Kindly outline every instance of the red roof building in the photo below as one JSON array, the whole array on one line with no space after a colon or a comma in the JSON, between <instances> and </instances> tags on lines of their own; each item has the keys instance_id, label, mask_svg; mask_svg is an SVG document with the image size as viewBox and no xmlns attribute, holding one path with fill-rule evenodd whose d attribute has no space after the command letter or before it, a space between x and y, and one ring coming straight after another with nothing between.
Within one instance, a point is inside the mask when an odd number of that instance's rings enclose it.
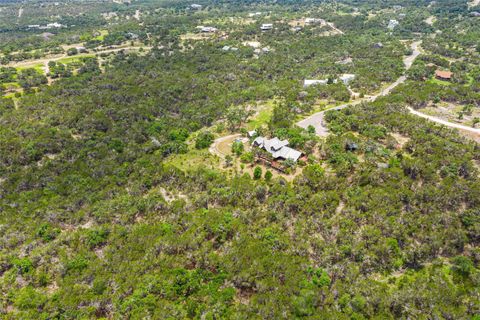
<instances>
[{"instance_id":1,"label":"red roof building","mask_svg":"<svg viewBox=\"0 0 480 320\"><path fill-rule=\"evenodd\" d=\"M436 70L435 75L436 78L440 80L447 80L447 81L451 80L453 73L449 71L446 71Z\"/></svg>"}]
</instances>

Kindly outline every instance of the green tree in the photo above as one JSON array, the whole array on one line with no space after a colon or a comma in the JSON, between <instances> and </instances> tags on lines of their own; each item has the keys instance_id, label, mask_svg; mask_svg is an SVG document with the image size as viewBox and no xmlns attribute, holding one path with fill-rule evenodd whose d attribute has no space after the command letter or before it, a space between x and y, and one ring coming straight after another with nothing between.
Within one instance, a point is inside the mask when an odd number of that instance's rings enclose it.
<instances>
[{"instance_id":1,"label":"green tree","mask_svg":"<svg viewBox=\"0 0 480 320\"><path fill-rule=\"evenodd\" d=\"M262 175L262 171L261 167L257 166L254 168L253 177L256 180L260 179Z\"/></svg>"},{"instance_id":2,"label":"green tree","mask_svg":"<svg viewBox=\"0 0 480 320\"><path fill-rule=\"evenodd\" d=\"M210 147L214 140L214 138L213 134L208 131L204 131L199 134L196 139L195 146L198 149L204 149Z\"/></svg>"},{"instance_id":3,"label":"green tree","mask_svg":"<svg viewBox=\"0 0 480 320\"><path fill-rule=\"evenodd\" d=\"M265 173L264 177L267 182L271 181L271 180L273 176L272 172L269 170L268 169Z\"/></svg>"}]
</instances>

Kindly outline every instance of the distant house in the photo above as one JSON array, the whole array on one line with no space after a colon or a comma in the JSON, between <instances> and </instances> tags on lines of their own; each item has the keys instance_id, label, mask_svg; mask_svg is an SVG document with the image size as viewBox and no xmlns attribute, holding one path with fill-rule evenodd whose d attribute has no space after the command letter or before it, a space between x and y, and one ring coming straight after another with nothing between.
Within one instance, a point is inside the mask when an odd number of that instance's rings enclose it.
<instances>
[{"instance_id":1,"label":"distant house","mask_svg":"<svg viewBox=\"0 0 480 320\"><path fill-rule=\"evenodd\" d=\"M289 143L288 140L281 140L276 137L269 139L259 136L253 142L253 146L264 150L271 154L271 155L274 160L285 160L289 159L295 162L297 162L302 155L302 152L296 150L289 147L288 146Z\"/></svg>"},{"instance_id":2,"label":"distant house","mask_svg":"<svg viewBox=\"0 0 480 320\"><path fill-rule=\"evenodd\" d=\"M202 5L198 4L191 4L190 7L191 9L196 10L200 10L204 7Z\"/></svg>"},{"instance_id":3,"label":"distant house","mask_svg":"<svg viewBox=\"0 0 480 320\"><path fill-rule=\"evenodd\" d=\"M398 24L399 26L399 22L397 20L393 19L391 19L388 24L387 28L390 30L394 30L394 29Z\"/></svg>"},{"instance_id":4,"label":"distant house","mask_svg":"<svg viewBox=\"0 0 480 320\"><path fill-rule=\"evenodd\" d=\"M453 75L453 73L449 71L436 70L435 73L435 77L440 80L449 81L450 81Z\"/></svg>"},{"instance_id":5,"label":"distant house","mask_svg":"<svg viewBox=\"0 0 480 320\"><path fill-rule=\"evenodd\" d=\"M63 25L59 23L55 22L56 23L50 23L46 25L46 27L47 29L52 28L61 28Z\"/></svg>"},{"instance_id":6,"label":"distant house","mask_svg":"<svg viewBox=\"0 0 480 320\"><path fill-rule=\"evenodd\" d=\"M247 136L250 138L253 138L256 134L257 136L257 134L256 130L252 130L247 132Z\"/></svg>"},{"instance_id":7,"label":"distant house","mask_svg":"<svg viewBox=\"0 0 480 320\"><path fill-rule=\"evenodd\" d=\"M474 11L470 13L471 16L476 17L480 17L480 12L476 11Z\"/></svg>"},{"instance_id":8,"label":"distant house","mask_svg":"<svg viewBox=\"0 0 480 320\"><path fill-rule=\"evenodd\" d=\"M206 26L200 26L196 28L200 29L200 32L205 33L213 33L218 31L218 29L214 27Z\"/></svg>"},{"instance_id":9,"label":"distant house","mask_svg":"<svg viewBox=\"0 0 480 320\"><path fill-rule=\"evenodd\" d=\"M321 24L326 24L326 21L324 19L314 18L305 18L305 20L304 20L306 25Z\"/></svg>"},{"instance_id":10,"label":"distant house","mask_svg":"<svg viewBox=\"0 0 480 320\"><path fill-rule=\"evenodd\" d=\"M378 48L383 48L384 47L383 43L379 42L377 43L376 43L372 46L375 48L380 49Z\"/></svg>"},{"instance_id":11,"label":"distant house","mask_svg":"<svg viewBox=\"0 0 480 320\"><path fill-rule=\"evenodd\" d=\"M323 79L325 80L317 80L313 79L309 80L305 79L304 82L303 86L304 88L308 87L312 85L327 85L328 81L329 80Z\"/></svg>"},{"instance_id":12,"label":"distant house","mask_svg":"<svg viewBox=\"0 0 480 320\"><path fill-rule=\"evenodd\" d=\"M273 29L273 24L269 23L271 24L262 24L262 26L260 27L262 31L267 31Z\"/></svg>"},{"instance_id":13,"label":"distant house","mask_svg":"<svg viewBox=\"0 0 480 320\"><path fill-rule=\"evenodd\" d=\"M254 13L249 13L248 15L249 17L253 17L262 15L262 12L252 12Z\"/></svg>"},{"instance_id":14,"label":"distant house","mask_svg":"<svg viewBox=\"0 0 480 320\"><path fill-rule=\"evenodd\" d=\"M341 80L345 85L347 85L352 81L355 79L355 74L344 74L338 78Z\"/></svg>"}]
</instances>

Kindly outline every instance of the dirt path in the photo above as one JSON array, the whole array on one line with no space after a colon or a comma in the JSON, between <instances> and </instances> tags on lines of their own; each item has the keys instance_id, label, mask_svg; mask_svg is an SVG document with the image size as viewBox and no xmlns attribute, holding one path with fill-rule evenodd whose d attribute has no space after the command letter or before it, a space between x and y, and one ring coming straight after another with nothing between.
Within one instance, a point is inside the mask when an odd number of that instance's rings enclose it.
<instances>
[{"instance_id":1,"label":"dirt path","mask_svg":"<svg viewBox=\"0 0 480 320\"><path fill-rule=\"evenodd\" d=\"M234 135L230 135L222 137L216 139L210 147L209 150L210 153L218 156L222 158L223 158L226 156L218 147L219 144L224 142L228 140L232 140L236 138L241 137L241 134L232 134Z\"/></svg>"},{"instance_id":2,"label":"dirt path","mask_svg":"<svg viewBox=\"0 0 480 320\"><path fill-rule=\"evenodd\" d=\"M333 23L329 22L326 24L332 28L332 29L338 32L338 33L343 35L344 33L344 32L336 27L335 26Z\"/></svg>"},{"instance_id":3,"label":"dirt path","mask_svg":"<svg viewBox=\"0 0 480 320\"><path fill-rule=\"evenodd\" d=\"M369 96L355 101L337 106L314 114L309 117L298 122L297 125L301 127L306 129L310 126L314 127L317 135L323 137L328 136L328 130L324 121L324 112L332 110L340 110L347 107L351 105L355 105L359 104L363 102L370 102L375 101L378 97L387 95L396 87L400 84L406 82L406 76L401 76L394 82L385 88L379 93L373 96ZM421 41L416 41L411 44L412 54L405 57L403 61L405 66L406 70L410 69L413 63L420 53L421 53L420 48Z\"/></svg>"}]
</instances>

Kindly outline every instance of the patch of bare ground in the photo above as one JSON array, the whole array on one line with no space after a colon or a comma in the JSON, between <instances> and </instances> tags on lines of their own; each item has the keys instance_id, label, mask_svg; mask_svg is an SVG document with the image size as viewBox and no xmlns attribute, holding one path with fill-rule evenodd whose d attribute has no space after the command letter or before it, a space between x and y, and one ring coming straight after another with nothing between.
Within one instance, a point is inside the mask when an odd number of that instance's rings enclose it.
<instances>
[{"instance_id":1,"label":"patch of bare ground","mask_svg":"<svg viewBox=\"0 0 480 320\"><path fill-rule=\"evenodd\" d=\"M391 133L391 136L397 141L399 149L403 148L406 143L410 140L410 138L403 135L399 133Z\"/></svg>"},{"instance_id":2,"label":"patch of bare ground","mask_svg":"<svg viewBox=\"0 0 480 320\"><path fill-rule=\"evenodd\" d=\"M94 249L96 250L94 251L96 255L98 258L103 260L104 258L104 248L96 248L98 249Z\"/></svg>"},{"instance_id":3,"label":"patch of bare ground","mask_svg":"<svg viewBox=\"0 0 480 320\"><path fill-rule=\"evenodd\" d=\"M463 130L460 129L459 132L468 139L469 139L476 142L480 144L480 134L478 134L471 132ZM480 165L479 167L480 170ZM480 164L480 162L478 163Z\"/></svg>"},{"instance_id":4,"label":"patch of bare ground","mask_svg":"<svg viewBox=\"0 0 480 320\"><path fill-rule=\"evenodd\" d=\"M50 295L56 292L58 289L59 288L57 282L55 281L53 281L53 283L46 287L46 293Z\"/></svg>"},{"instance_id":5,"label":"patch of bare ground","mask_svg":"<svg viewBox=\"0 0 480 320\"><path fill-rule=\"evenodd\" d=\"M188 200L188 198L185 194L179 193L179 192L175 194L172 192L166 190L165 188L161 187L160 186L159 191L160 193L165 200L166 201L169 203L170 203L176 200L182 199L186 201Z\"/></svg>"}]
</instances>

